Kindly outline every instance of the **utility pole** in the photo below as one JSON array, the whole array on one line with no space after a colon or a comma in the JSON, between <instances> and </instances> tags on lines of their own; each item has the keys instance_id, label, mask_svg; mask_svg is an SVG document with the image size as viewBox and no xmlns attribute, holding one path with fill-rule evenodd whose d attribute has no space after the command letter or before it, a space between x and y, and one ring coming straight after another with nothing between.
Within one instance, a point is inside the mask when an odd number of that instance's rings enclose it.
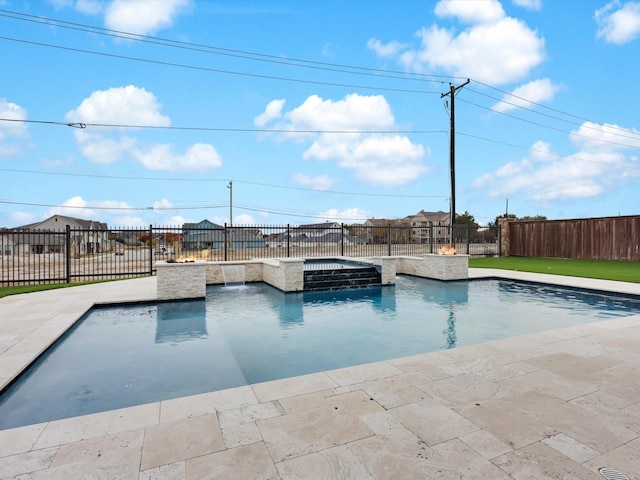
<instances>
[{"instance_id":1,"label":"utility pole","mask_svg":"<svg viewBox=\"0 0 640 480\"><path fill-rule=\"evenodd\" d=\"M230 217L229 222L231 228L233 225L232 215L233 207L233 196L232 181L230 180L227 187L230 191L230 196L229 205Z\"/></svg>"},{"instance_id":2,"label":"utility pole","mask_svg":"<svg viewBox=\"0 0 640 480\"><path fill-rule=\"evenodd\" d=\"M456 87L451 83L449 92L441 94L441 99L449 95L451 99L450 128L450 170L451 188L450 211L450 223L452 243L453 243L453 228L455 221L455 95L457 91L471 82L468 78L466 82Z\"/></svg>"}]
</instances>

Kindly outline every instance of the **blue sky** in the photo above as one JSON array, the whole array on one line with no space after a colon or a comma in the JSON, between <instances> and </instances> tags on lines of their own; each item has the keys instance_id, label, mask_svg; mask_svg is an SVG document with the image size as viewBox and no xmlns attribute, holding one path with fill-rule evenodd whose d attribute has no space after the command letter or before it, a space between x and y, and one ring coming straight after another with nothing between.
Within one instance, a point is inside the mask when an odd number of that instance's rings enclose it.
<instances>
[{"instance_id":1,"label":"blue sky","mask_svg":"<svg viewBox=\"0 0 640 480\"><path fill-rule=\"evenodd\" d=\"M360 223L369 218L399 218L421 211L450 210L449 139L451 99L441 95L460 85L455 98L456 212L470 212L481 225L508 211L519 216L544 215L551 219L640 214L640 91L640 1L498 0L281 0L0 0L0 44L3 66L0 87L0 227L14 227L41 220L56 213L106 222L112 227L174 225L206 219L228 224L232 209L233 224L300 224L330 221Z\"/></svg>"}]
</instances>

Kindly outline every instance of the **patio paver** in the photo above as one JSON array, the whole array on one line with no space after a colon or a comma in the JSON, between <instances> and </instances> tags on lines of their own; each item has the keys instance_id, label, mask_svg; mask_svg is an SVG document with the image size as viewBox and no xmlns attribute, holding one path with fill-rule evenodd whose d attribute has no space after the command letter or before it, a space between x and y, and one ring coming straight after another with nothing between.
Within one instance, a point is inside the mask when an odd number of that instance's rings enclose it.
<instances>
[{"instance_id":1,"label":"patio paver","mask_svg":"<svg viewBox=\"0 0 640 480\"><path fill-rule=\"evenodd\" d=\"M599 479L598 467L613 468L640 479L640 314L531 335L270 382L7 430L0 430L0 479L24 480L93 478L116 479L281 479L427 479L431 478L496 479ZM94 304L156 299L155 278L150 277L0 298L0 385L6 384ZM470 269L469 277L495 276L640 295L640 285L636 284L492 270Z\"/></svg>"}]
</instances>

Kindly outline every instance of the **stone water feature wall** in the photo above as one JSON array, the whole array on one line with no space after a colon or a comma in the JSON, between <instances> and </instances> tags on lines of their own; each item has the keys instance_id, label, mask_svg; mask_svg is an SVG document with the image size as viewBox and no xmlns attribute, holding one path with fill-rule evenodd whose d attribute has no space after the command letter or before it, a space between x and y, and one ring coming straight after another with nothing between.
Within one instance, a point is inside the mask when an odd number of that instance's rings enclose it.
<instances>
[{"instance_id":1,"label":"stone water feature wall","mask_svg":"<svg viewBox=\"0 0 640 480\"><path fill-rule=\"evenodd\" d=\"M168 300L189 299L204 298L206 295L206 267L205 262L169 263L164 262L156 262L157 282L157 296L158 300Z\"/></svg>"},{"instance_id":2,"label":"stone water feature wall","mask_svg":"<svg viewBox=\"0 0 640 480\"><path fill-rule=\"evenodd\" d=\"M450 255L426 254L419 257L399 257L398 265L397 269L399 273L403 273L415 276L440 280L460 280L468 278L468 262L469 256L460 254Z\"/></svg>"},{"instance_id":3,"label":"stone water feature wall","mask_svg":"<svg viewBox=\"0 0 640 480\"><path fill-rule=\"evenodd\" d=\"M296 292L304 290L304 258L284 258L242 262L203 262L179 263L156 262L158 300L205 298L207 284L224 284L223 268L227 265L244 267L245 282L258 282L263 281L285 292ZM395 285L397 273L441 280L459 280L468 278L468 255L442 255L428 254L421 257L375 257L367 260L363 259L356 260L365 263L381 266L381 285ZM347 261L356 259L342 258Z\"/></svg>"}]
</instances>

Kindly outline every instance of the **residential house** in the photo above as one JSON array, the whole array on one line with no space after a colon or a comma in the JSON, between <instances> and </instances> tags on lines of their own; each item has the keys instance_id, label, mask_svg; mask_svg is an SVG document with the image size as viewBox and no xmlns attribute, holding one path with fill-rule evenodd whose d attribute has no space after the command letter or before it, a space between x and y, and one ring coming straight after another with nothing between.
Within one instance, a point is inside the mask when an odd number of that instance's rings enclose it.
<instances>
[{"instance_id":1,"label":"residential house","mask_svg":"<svg viewBox=\"0 0 640 480\"><path fill-rule=\"evenodd\" d=\"M182 245L185 250L219 249L224 247L225 243L235 249L252 248L258 248L265 247L266 243L260 229L252 227L224 227L205 219L197 223L185 223L182 227Z\"/></svg>"},{"instance_id":2,"label":"residential house","mask_svg":"<svg viewBox=\"0 0 640 480\"><path fill-rule=\"evenodd\" d=\"M0 232L0 249L3 254L25 254L64 253L66 248L66 230L68 225L70 231L71 249L77 254L99 253L108 250L109 232L107 224L91 220L86 220L60 215L53 215L45 220Z\"/></svg>"},{"instance_id":3,"label":"residential house","mask_svg":"<svg viewBox=\"0 0 640 480\"><path fill-rule=\"evenodd\" d=\"M412 234L412 229L404 220L392 219L376 219L372 218L365 221L363 225L366 237L367 243L372 244L386 244L390 242L394 244L405 244L411 242Z\"/></svg>"},{"instance_id":4,"label":"residential house","mask_svg":"<svg viewBox=\"0 0 640 480\"><path fill-rule=\"evenodd\" d=\"M334 245L341 242L345 245L361 244L366 243L364 239L354 235L351 235L348 229L337 222L327 222L323 223L301 225L297 227L290 228L286 231L274 236L268 237L268 245L272 247L284 247L288 246L303 247L315 247L325 245Z\"/></svg>"}]
</instances>

